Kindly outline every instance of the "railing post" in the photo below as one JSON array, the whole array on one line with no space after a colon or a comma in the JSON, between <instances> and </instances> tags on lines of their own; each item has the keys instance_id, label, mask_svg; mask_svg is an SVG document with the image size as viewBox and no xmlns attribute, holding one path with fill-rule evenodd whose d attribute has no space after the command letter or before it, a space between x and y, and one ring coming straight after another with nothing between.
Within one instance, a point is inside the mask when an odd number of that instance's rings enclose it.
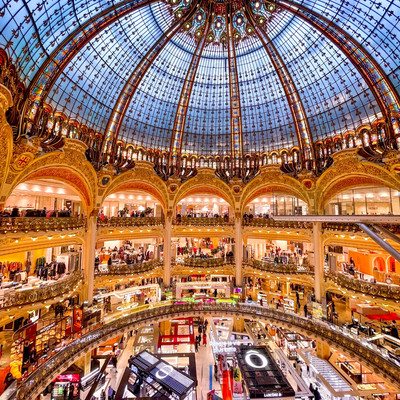
<instances>
[{"instance_id":1,"label":"railing post","mask_svg":"<svg viewBox=\"0 0 400 400\"><path fill-rule=\"evenodd\" d=\"M235 216L235 250L234 254L235 258L235 274L236 286L242 286L242 273L243 251L243 241L242 234L241 217L238 212Z\"/></svg>"},{"instance_id":2,"label":"railing post","mask_svg":"<svg viewBox=\"0 0 400 400\"><path fill-rule=\"evenodd\" d=\"M170 286L171 278L171 262L172 250L171 252L172 242L171 238L172 234L172 217L166 216L165 220L164 239L164 249L163 253L164 263L164 272L163 277L165 286Z\"/></svg>"},{"instance_id":3,"label":"railing post","mask_svg":"<svg viewBox=\"0 0 400 400\"><path fill-rule=\"evenodd\" d=\"M87 220L87 231L84 238L83 253L83 261L84 283L83 287L82 292L83 301L87 301L90 306L93 300L94 280L95 249L96 243L97 214L98 213L94 210Z\"/></svg>"},{"instance_id":4,"label":"railing post","mask_svg":"<svg viewBox=\"0 0 400 400\"><path fill-rule=\"evenodd\" d=\"M325 294L323 284L324 286L324 248L322 238L322 222L313 222L313 245L314 251L315 283L314 281L315 296L317 301L321 302Z\"/></svg>"}]
</instances>

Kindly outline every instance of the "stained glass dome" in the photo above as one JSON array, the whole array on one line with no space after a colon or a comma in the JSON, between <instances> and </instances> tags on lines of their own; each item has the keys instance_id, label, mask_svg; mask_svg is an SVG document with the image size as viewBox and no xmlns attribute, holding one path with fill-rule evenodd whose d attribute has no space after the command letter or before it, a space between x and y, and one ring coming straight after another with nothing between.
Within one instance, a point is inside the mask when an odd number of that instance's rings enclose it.
<instances>
[{"instance_id":1,"label":"stained glass dome","mask_svg":"<svg viewBox=\"0 0 400 400\"><path fill-rule=\"evenodd\" d=\"M15 62L35 104L46 104L69 120L88 127L109 139L140 146L180 153L212 155L219 154L252 154L296 146L308 149L316 141L340 135L381 118L388 122L399 110L399 94L400 2L385 0L277 0L269 2L262 0L129 0L69 0L25 1L3 0L0 42ZM34 105L30 116L35 116Z\"/></svg>"}]
</instances>

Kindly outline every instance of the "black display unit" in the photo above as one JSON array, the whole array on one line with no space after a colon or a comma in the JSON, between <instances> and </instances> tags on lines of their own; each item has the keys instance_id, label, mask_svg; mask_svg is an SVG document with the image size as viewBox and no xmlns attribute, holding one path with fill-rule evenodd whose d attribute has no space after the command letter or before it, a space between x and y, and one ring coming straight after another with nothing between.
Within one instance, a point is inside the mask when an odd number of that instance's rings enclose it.
<instances>
[{"instance_id":1,"label":"black display unit","mask_svg":"<svg viewBox=\"0 0 400 400\"><path fill-rule=\"evenodd\" d=\"M237 353L238 364L242 374L242 377L250 398L255 399L260 398L294 399L295 392L272 356L266 348L262 346L239 346Z\"/></svg>"}]
</instances>

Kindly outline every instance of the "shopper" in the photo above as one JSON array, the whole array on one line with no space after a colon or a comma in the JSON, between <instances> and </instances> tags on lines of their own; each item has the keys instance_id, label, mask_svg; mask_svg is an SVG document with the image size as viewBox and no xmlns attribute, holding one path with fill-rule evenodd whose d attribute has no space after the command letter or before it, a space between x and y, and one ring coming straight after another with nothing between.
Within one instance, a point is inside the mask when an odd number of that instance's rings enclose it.
<instances>
[{"instance_id":1,"label":"shopper","mask_svg":"<svg viewBox=\"0 0 400 400\"><path fill-rule=\"evenodd\" d=\"M207 336L205 332L203 334L203 343L205 347L207 344Z\"/></svg>"},{"instance_id":2,"label":"shopper","mask_svg":"<svg viewBox=\"0 0 400 400\"><path fill-rule=\"evenodd\" d=\"M392 322L390 333L391 336L395 338L399 339L398 329L397 328L396 322L394 319Z\"/></svg>"},{"instance_id":3,"label":"shopper","mask_svg":"<svg viewBox=\"0 0 400 400\"><path fill-rule=\"evenodd\" d=\"M321 394L320 394L318 389L317 386L314 390L314 400L321 400Z\"/></svg>"},{"instance_id":4,"label":"shopper","mask_svg":"<svg viewBox=\"0 0 400 400\"><path fill-rule=\"evenodd\" d=\"M195 351L197 354L198 350L198 342L196 337L195 344Z\"/></svg>"},{"instance_id":5,"label":"shopper","mask_svg":"<svg viewBox=\"0 0 400 400\"><path fill-rule=\"evenodd\" d=\"M304 314L306 318L308 315L308 307L306 303L304 306Z\"/></svg>"},{"instance_id":6,"label":"shopper","mask_svg":"<svg viewBox=\"0 0 400 400\"><path fill-rule=\"evenodd\" d=\"M114 369L115 368L117 367L117 362L118 360L116 355L115 354L114 352L111 359Z\"/></svg>"}]
</instances>

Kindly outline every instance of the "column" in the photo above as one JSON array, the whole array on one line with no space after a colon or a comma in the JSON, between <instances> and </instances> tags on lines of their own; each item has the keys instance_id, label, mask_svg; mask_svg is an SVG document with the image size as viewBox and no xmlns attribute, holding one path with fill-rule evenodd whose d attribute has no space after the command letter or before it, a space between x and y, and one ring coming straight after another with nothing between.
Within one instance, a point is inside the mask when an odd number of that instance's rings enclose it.
<instances>
[{"instance_id":1,"label":"column","mask_svg":"<svg viewBox=\"0 0 400 400\"><path fill-rule=\"evenodd\" d=\"M87 229L84 240L83 251L83 256L82 258L83 262L84 282L82 296L83 294L83 301L87 301L90 306L93 300L94 282L94 273L95 255L96 241L97 219L97 210L95 213L94 210L87 220Z\"/></svg>"},{"instance_id":2,"label":"column","mask_svg":"<svg viewBox=\"0 0 400 400\"><path fill-rule=\"evenodd\" d=\"M314 267L315 271L314 280L315 278L314 284L315 294L317 302L321 302L325 294L323 284L324 286L324 248L322 238L322 222L313 222L313 236L314 258Z\"/></svg>"},{"instance_id":3,"label":"column","mask_svg":"<svg viewBox=\"0 0 400 400\"><path fill-rule=\"evenodd\" d=\"M171 280L171 258L172 236L171 238L172 232L172 217L165 217L164 234L164 252L163 250L164 258L164 276L163 274L164 283L166 287L170 286Z\"/></svg>"},{"instance_id":4,"label":"column","mask_svg":"<svg viewBox=\"0 0 400 400\"><path fill-rule=\"evenodd\" d=\"M235 232L235 250L234 254L235 258L235 270L236 286L242 286L242 271L243 249L243 244L242 233L241 218L237 215L235 218L235 226L234 224Z\"/></svg>"},{"instance_id":5,"label":"column","mask_svg":"<svg viewBox=\"0 0 400 400\"><path fill-rule=\"evenodd\" d=\"M75 364L84 371L84 376L88 375L91 371L91 351L90 351L87 353L76 362Z\"/></svg>"}]
</instances>

